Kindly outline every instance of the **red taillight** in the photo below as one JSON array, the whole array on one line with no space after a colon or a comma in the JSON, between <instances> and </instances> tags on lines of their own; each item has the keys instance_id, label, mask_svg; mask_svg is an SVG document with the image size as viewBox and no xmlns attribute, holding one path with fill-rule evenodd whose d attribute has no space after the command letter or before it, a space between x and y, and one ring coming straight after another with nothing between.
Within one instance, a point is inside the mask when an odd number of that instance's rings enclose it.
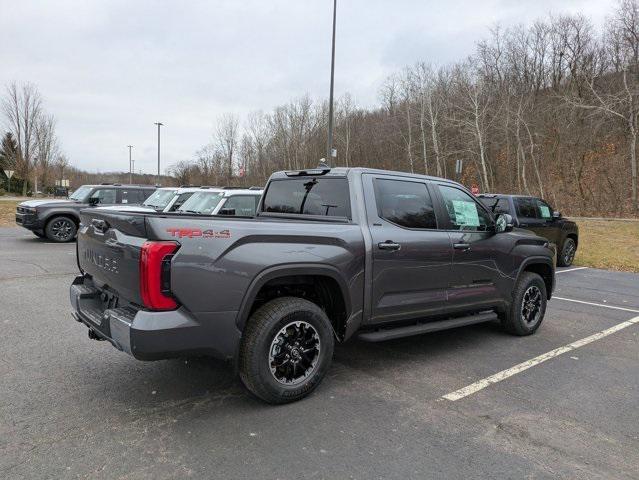
<instances>
[{"instance_id":1,"label":"red taillight","mask_svg":"<svg viewBox=\"0 0 639 480\"><path fill-rule=\"evenodd\" d=\"M178 304L170 295L170 260L172 255L179 247L179 243L168 241L148 241L143 244L140 255L139 269L140 277L140 290L142 301L147 308L154 310L171 310L177 308Z\"/></svg>"}]
</instances>

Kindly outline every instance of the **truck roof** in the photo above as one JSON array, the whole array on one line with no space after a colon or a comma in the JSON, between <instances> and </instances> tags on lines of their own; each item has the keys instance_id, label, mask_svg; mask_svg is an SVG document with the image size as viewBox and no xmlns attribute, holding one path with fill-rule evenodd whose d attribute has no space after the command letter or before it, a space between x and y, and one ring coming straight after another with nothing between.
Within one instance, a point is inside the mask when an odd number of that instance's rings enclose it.
<instances>
[{"instance_id":1,"label":"truck roof","mask_svg":"<svg viewBox=\"0 0 639 480\"><path fill-rule=\"evenodd\" d=\"M294 170L279 171L272 174L271 178L288 178L298 176L346 176L351 172L355 172L359 174L381 174L417 178L434 181L438 181L450 183L457 183L452 180L444 178L414 173L379 169L363 167L334 167L332 168L324 167L313 168Z\"/></svg>"},{"instance_id":2,"label":"truck roof","mask_svg":"<svg viewBox=\"0 0 639 480\"><path fill-rule=\"evenodd\" d=\"M155 185L141 184L131 184L109 183L102 183L100 184L84 184L77 188L79 188L84 186L89 187L104 187L125 188L139 188L156 189L159 187Z\"/></svg>"}]
</instances>

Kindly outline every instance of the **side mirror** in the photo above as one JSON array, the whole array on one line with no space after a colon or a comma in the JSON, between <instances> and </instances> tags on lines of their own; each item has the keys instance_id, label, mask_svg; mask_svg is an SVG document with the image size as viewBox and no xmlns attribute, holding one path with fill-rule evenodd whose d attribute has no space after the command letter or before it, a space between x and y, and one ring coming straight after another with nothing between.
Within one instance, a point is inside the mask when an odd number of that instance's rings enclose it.
<instances>
[{"instance_id":1,"label":"side mirror","mask_svg":"<svg viewBox=\"0 0 639 480\"><path fill-rule=\"evenodd\" d=\"M233 208L222 208L218 213L218 215L225 215L234 216L235 214L235 209Z\"/></svg>"},{"instance_id":2,"label":"side mirror","mask_svg":"<svg viewBox=\"0 0 639 480\"><path fill-rule=\"evenodd\" d=\"M513 227L513 219L511 215L503 213L501 213L496 216L495 225L495 229L496 233L499 233L512 231Z\"/></svg>"},{"instance_id":3,"label":"side mirror","mask_svg":"<svg viewBox=\"0 0 639 480\"><path fill-rule=\"evenodd\" d=\"M562 218L562 216L560 212L558 211L553 211L552 216L552 217L554 220Z\"/></svg>"},{"instance_id":4,"label":"side mirror","mask_svg":"<svg viewBox=\"0 0 639 480\"><path fill-rule=\"evenodd\" d=\"M91 206L95 206L99 204L100 202L100 201L99 197L90 197L88 200L89 205Z\"/></svg>"}]
</instances>

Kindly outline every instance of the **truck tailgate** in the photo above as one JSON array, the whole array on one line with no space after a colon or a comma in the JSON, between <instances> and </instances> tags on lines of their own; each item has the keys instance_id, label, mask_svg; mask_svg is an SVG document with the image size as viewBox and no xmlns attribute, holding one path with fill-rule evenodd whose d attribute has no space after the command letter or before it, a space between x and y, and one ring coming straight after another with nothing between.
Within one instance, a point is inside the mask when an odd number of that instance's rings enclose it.
<instances>
[{"instance_id":1,"label":"truck tailgate","mask_svg":"<svg viewBox=\"0 0 639 480\"><path fill-rule=\"evenodd\" d=\"M81 227L78 233L77 246L78 263L83 272L90 275L98 288L117 294L118 299L142 305L139 288L139 266L140 250L146 239L145 215L133 215L126 213L99 211L94 209L86 209L81 212Z\"/></svg>"}]
</instances>

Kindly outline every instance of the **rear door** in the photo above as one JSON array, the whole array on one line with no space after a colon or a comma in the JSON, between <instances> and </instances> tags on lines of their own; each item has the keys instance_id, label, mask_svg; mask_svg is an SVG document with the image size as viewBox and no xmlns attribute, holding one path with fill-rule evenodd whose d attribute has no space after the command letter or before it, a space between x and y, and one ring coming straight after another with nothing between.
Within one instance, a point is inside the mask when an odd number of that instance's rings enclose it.
<instances>
[{"instance_id":1,"label":"rear door","mask_svg":"<svg viewBox=\"0 0 639 480\"><path fill-rule=\"evenodd\" d=\"M451 267L452 249L447 232L438 230L431 189L425 180L397 176L364 174L363 178L368 225L372 239L373 282L371 300L371 323L380 323L422 317L443 312L446 308L446 295Z\"/></svg>"},{"instance_id":2,"label":"rear door","mask_svg":"<svg viewBox=\"0 0 639 480\"><path fill-rule=\"evenodd\" d=\"M489 308L500 303L500 285L506 281L512 262L509 251L505 250L494 231L494 223L490 214L477 199L456 185L440 183L437 187L440 200L444 208L445 222L443 226L450 238L453 250L452 266L448 291L448 301L451 309L461 311L478 308Z\"/></svg>"}]
</instances>

